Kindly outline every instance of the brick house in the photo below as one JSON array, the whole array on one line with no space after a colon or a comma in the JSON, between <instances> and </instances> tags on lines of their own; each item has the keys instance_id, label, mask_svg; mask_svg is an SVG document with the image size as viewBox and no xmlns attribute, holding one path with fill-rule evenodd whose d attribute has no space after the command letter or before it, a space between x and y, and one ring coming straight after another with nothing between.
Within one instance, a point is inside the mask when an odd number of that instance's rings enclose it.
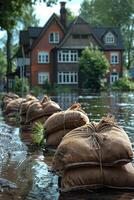
<instances>
[{"instance_id":1,"label":"brick house","mask_svg":"<svg viewBox=\"0 0 134 200\"><path fill-rule=\"evenodd\" d=\"M28 77L31 86L42 86L47 79L51 84L65 85L77 88L79 85L81 80L79 70L78 58L80 57L82 51L85 47L90 46L96 47L102 51L103 51L108 60L110 64L109 72L106 76L106 82L111 84L120 77L122 76L123 66L123 60L122 55L124 50L121 36L120 32L118 28L104 27L92 27L84 20L79 16L68 26L67 25L66 15L65 2L61 2L60 17L55 14L53 14L47 22L44 27L29 27L27 31L20 31L20 47L17 54L17 64L19 69L24 68L25 76ZM19 74L21 75L21 70L19 70Z\"/></svg>"}]
</instances>

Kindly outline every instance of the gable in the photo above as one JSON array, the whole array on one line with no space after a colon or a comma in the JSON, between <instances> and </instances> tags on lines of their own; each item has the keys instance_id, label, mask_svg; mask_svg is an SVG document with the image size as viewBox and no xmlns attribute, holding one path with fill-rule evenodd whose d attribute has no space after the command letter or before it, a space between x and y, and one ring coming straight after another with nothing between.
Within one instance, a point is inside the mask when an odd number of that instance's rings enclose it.
<instances>
[{"instance_id":1,"label":"gable","mask_svg":"<svg viewBox=\"0 0 134 200\"><path fill-rule=\"evenodd\" d=\"M78 17L72 24L68 32L59 46L61 48L77 48L82 49L88 46L92 46L91 45L98 48L101 48L101 44L94 34L93 35L92 29L89 25L89 24L79 17Z\"/></svg>"},{"instance_id":2,"label":"gable","mask_svg":"<svg viewBox=\"0 0 134 200\"><path fill-rule=\"evenodd\" d=\"M42 29L41 34L40 32L39 36L33 44L33 48L40 43L40 40L41 42L46 34L48 38L48 31L49 33L51 28L51 32L55 31L59 31L61 34L62 36L65 30L64 29L64 28L60 22L60 21L56 14L54 13L50 18L43 28ZM47 40L46 41L47 43Z\"/></svg>"},{"instance_id":3,"label":"gable","mask_svg":"<svg viewBox=\"0 0 134 200\"><path fill-rule=\"evenodd\" d=\"M76 34L72 33L74 34L70 34L68 38L67 38L65 42L62 46L61 48L69 48L78 49L82 49L88 46L93 46L99 48L101 48L99 44L96 41L91 33L76 33L78 34L74 33Z\"/></svg>"}]
</instances>

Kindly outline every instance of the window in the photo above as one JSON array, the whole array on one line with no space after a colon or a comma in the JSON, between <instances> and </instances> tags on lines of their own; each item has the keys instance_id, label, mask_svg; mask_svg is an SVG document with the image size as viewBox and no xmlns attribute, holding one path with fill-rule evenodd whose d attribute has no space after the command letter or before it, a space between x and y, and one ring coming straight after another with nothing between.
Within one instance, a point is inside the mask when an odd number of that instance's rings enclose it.
<instances>
[{"instance_id":1,"label":"window","mask_svg":"<svg viewBox=\"0 0 134 200\"><path fill-rule=\"evenodd\" d=\"M113 83L119 79L119 77L118 73L112 73L110 76L110 84L112 84Z\"/></svg>"},{"instance_id":2,"label":"window","mask_svg":"<svg viewBox=\"0 0 134 200\"><path fill-rule=\"evenodd\" d=\"M38 63L42 64L45 63L49 63L49 53L45 51L41 51L43 52L38 52Z\"/></svg>"},{"instance_id":3,"label":"window","mask_svg":"<svg viewBox=\"0 0 134 200\"><path fill-rule=\"evenodd\" d=\"M110 32L109 32L106 34L104 40L105 38L105 43L108 44L113 44L115 41L114 35Z\"/></svg>"},{"instance_id":4,"label":"window","mask_svg":"<svg viewBox=\"0 0 134 200\"><path fill-rule=\"evenodd\" d=\"M53 32L49 34L49 43L59 43L59 33L57 32Z\"/></svg>"},{"instance_id":5,"label":"window","mask_svg":"<svg viewBox=\"0 0 134 200\"><path fill-rule=\"evenodd\" d=\"M44 84L46 81L47 79L49 82L49 73L45 72L39 72L38 75L38 84Z\"/></svg>"},{"instance_id":6,"label":"window","mask_svg":"<svg viewBox=\"0 0 134 200\"><path fill-rule=\"evenodd\" d=\"M83 39L86 39L90 36L87 34L73 34L72 37L74 39L81 39L79 38Z\"/></svg>"},{"instance_id":7,"label":"window","mask_svg":"<svg viewBox=\"0 0 134 200\"><path fill-rule=\"evenodd\" d=\"M111 64L118 64L119 62L119 54L115 52L116 53L111 53Z\"/></svg>"},{"instance_id":8,"label":"window","mask_svg":"<svg viewBox=\"0 0 134 200\"><path fill-rule=\"evenodd\" d=\"M77 84L78 82L78 73L76 72L58 72L58 84Z\"/></svg>"},{"instance_id":9,"label":"window","mask_svg":"<svg viewBox=\"0 0 134 200\"><path fill-rule=\"evenodd\" d=\"M58 51L58 62L61 62L59 63L64 62L70 62L71 63L78 62L78 51L76 50L61 50L63 51Z\"/></svg>"}]
</instances>

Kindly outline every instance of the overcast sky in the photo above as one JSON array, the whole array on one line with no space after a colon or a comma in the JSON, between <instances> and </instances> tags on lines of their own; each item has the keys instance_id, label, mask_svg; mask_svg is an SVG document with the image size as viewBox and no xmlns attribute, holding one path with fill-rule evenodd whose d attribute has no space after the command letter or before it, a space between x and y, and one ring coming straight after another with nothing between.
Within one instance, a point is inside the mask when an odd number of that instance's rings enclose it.
<instances>
[{"instance_id":1,"label":"overcast sky","mask_svg":"<svg viewBox=\"0 0 134 200\"><path fill-rule=\"evenodd\" d=\"M60 8L60 1L64 1L65 0L62 0L58 1L57 5L53 5L52 7L47 7L45 3L40 3L38 2L35 7L36 12L35 12L38 19L40 19L40 23L39 26L44 26L46 22L53 13L59 14ZM71 9L72 12L76 15L80 14L79 13L80 6L83 0L72 0L70 1L65 1L66 3L66 7Z\"/></svg>"},{"instance_id":2,"label":"overcast sky","mask_svg":"<svg viewBox=\"0 0 134 200\"><path fill-rule=\"evenodd\" d=\"M84 0L69 0L71 1L63 0L58 0L57 5L53 5L52 7L47 7L45 3L39 3L39 2L34 6L35 10L36 17L40 20L39 26L44 26L47 21L53 13L59 14L60 8L60 3L61 1L65 1L66 3L66 7L68 8L77 16L79 13L80 6L83 1ZM4 34L4 31L0 31L0 38L2 38Z\"/></svg>"}]
</instances>

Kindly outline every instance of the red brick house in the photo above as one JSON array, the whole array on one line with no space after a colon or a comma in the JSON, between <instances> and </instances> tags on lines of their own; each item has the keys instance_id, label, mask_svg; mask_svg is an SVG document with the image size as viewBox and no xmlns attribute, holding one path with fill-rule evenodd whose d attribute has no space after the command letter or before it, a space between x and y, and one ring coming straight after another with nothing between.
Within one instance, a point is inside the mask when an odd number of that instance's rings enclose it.
<instances>
[{"instance_id":1,"label":"red brick house","mask_svg":"<svg viewBox=\"0 0 134 200\"><path fill-rule=\"evenodd\" d=\"M52 15L44 27L29 27L27 31L20 31L20 47L17 56L18 62L18 66L21 66L23 61L23 65L25 65L25 76L29 79L31 86L42 86L47 79L51 84L65 85L75 87L77 88L81 80L80 78L79 69L78 59L80 56L82 51L85 47L90 46L96 47L105 53L106 56L109 61L110 65L109 73L107 75L107 82L111 84L120 77L122 76L122 72L123 60L122 56L123 52L123 45L119 29L118 28L104 27L92 27L85 21L79 16L68 26L66 22L66 15L65 2L61 2L60 17L55 14Z\"/></svg>"}]
</instances>

